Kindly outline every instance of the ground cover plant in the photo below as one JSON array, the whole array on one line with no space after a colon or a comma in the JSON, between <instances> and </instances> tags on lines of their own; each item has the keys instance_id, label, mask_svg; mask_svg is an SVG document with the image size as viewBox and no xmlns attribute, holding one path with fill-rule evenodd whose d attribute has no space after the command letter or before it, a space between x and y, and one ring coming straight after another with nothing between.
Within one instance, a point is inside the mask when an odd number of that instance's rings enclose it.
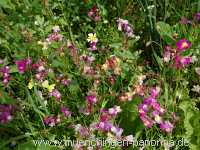
<instances>
[{"instance_id":1,"label":"ground cover plant","mask_svg":"<svg viewBox=\"0 0 200 150\"><path fill-rule=\"evenodd\" d=\"M28 150L34 149L98 150L122 149L127 150L200 150L200 144L200 9L200 2L196 0L102 0L0 0L0 137L0 149L5 150L11 149Z\"/></svg>"}]
</instances>

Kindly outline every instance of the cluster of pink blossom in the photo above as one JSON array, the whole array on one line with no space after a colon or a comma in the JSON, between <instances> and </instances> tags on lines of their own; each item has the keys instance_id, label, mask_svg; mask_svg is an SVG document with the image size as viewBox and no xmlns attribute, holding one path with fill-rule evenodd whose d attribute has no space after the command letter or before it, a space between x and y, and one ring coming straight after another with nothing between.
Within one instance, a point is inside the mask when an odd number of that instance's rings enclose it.
<instances>
[{"instance_id":1,"label":"cluster of pink blossom","mask_svg":"<svg viewBox=\"0 0 200 150\"><path fill-rule=\"evenodd\" d=\"M43 120L46 126L47 125L52 127L58 124L59 122L60 124L61 118L60 120L60 116L46 116Z\"/></svg>"},{"instance_id":2,"label":"cluster of pink blossom","mask_svg":"<svg viewBox=\"0 0 200 150\"><path fill-rule=\"evenodd\" d=\"M99 131L104 132L110 132L114 133L116 137L121 137L123 130L124 129L115 126L111 123L111 119L115 118L118 114L119 112L120 114L121 110L120 106L114 106L114 107L107 109L101 109L100 112L100 118L99 122L93 125L94 128Z\"/></svg>"},{"instance_id":3,"label":"cluster of pink blossom","mask_svg":"<svg viewBox=\"0 0 200 150\"><path fill-rule=\"evenodd\" d=\"M164 117L166 110L160 106L159 102L156 99L158 95L159 91L159 88L152 88L151 91L151 93L149 97L144 99L143 103L138 106L138 110L139 112L140 118L146 127L151 128L154 124L158 124L160 127L160 129L168 133L171 132L174 128L174 122L172 123L168 120L164 120Z\"/></svg>"},{"instance_id":4,"label":"cluster of pink blossom","mask_svg":"<svg viewBox=\"0 0 200 150\"><path fill-rule=\"evenodd\" d=\"M3 124L5 124L12 120L12 115L11 115L13 110L13 106L11 105L5 105L1 104L0 107L0 122Z\"/></svg>"},{"instance_id":5,"label":"cluster of pink blossom","mask_svg":"<svg viewBox=\"0 0 200 150\"><path fill-rule=\"evenodd\" d=\"M6 85L8 84L10 77L9 70L9 66L5 66L1 68L1 70L3 78L3 84Z\"/></svg>"},{"instance_id":6,"label":"cluster of pink blossom","mask_svg":"<svg viewBox=\"0 0 200 150\"><path fill-rule=\"evenodd\" d=\"M52 43L50 42L57 41L62 41L63 37L63 35L59 34L60 30L59 26L54 26L53 29L53 33L50 34L46 40L46 41Z\"/></svg>"},{"instance_id":7,"label":"cluster of pink blossom","mask_svg":"<svg viewBox=\"0 0 200 150\"><path fill-rule=\"evenodd\" d=\"M56 100L60 102L61 100L61 96L62 96L58 89L53 89L53 91L49 93L49 96L51 96L55 97Z\"/></svg>"},{"instance_id":8,"label":"cluster of pink blossom","mask_svg":"<svg viewBox=\"0 0 200 150\"><path fill-rule=\"evenodd\" d=\"M88 17L95 21L96 22L100 21L101 20L100 11L96 6L93 6L88 12Z\"/></svg>"},{"instance_id":9,"label":"cluster of pink blossom","mask_svg":"<svg viewBox=\"0 0 200 150\"><path fill-rule=\"evenodd\" d=\"M66 106L61 106L61 111L64 115L66 117L70 117L72 113L69 109L70 108L64 107Z\"/></svg>"},{"instance_id":10,"label":"cluster of pink blossom","mask_svg":"<svg viewBox=\"0 0 200 150\"><path fill-rule=\"evenodd\" d=\"M27 58L25 59L24 59L16 61L16 63L19 73L23 73L21 74L25 73L25 70L26 72L29 64L29 67L32 63L32 62L31 58Z\"/></svg>"},{"instance_id":11,"label":"cluster of pink blossom","mask_svg":"<svg viewBox=\"0 0 200 150\"><path fill-rule=\"evenodd\" d=\"M46 76L47 75L45 67L46 63L46 62L40 59L36 62L36 63L32 65L32 69L34 69L36 71L35 76L36 79L40 81L42 81Z\"/></svg>"},{"instance_id":12,"label":"cluster of pink blossom","mask_svg":"<svg viewBox=\"0 0 200 150\"><path fill-rule=\"evenodd\" d=\"M128 20L123 20L125 19L118 18L117 21L118 29L119 31L123 31L126 35L128 37L133 37L134 36L132 27L130 26Z\"/></svg>"},{"instance_id":13,"label":"cluster of pink blossom","mask_svg":"<svg viewBox=\"0 0 200 150\"><path fill-rule=\"evenodd\" d=\"M164 55L163 58L164 62L168 62L172 59L174 60L176 68L179 69L180 69L186 66L191 63L192 59L192 57L188 56L181 56L181 53L187 49L190 48L191 44L187 39L180 39L176 44L176 49L174 49L170 46L166 46L164 51Z\"/></svg>"}]
</instances>

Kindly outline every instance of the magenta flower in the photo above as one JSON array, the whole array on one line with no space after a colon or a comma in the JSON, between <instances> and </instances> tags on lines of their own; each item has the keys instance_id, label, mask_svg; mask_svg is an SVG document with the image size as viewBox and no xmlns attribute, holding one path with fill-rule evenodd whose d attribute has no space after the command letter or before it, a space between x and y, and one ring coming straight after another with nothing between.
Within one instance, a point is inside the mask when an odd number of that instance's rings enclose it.
<instances>
[{"instance_id":1,"label":"magenta flower","mask_svg":"<svg viewBox=\"0 0 200 150\"><path fill-rule=\"evenodd\" d=\"M182 57L180 61L181 61L182 65L185 66L191 63L192 58L188 56L184 56L186 57Z\"/></svg>"},{"instance_id":2,"label":"magenta flower","mask_svg":"<svg viewBox=\"0 0 200 150\"><path fill-rule=\"evenodd\" d=\"M92 42L90 43L89 44L90 47L89 48L90 51L94 51L97 50L97 46L96 48L97 44L96 42Z\"/></svg>"},{"instance_id":3,"label":"magenta flower","mask_svg":"<svg viewBox=\"0 0 200 150\"><path fill-rule=\"evenodd\" d=\"M158 95L160 90L160 88L158 87L154 88L152 88L151 91L151 98L155 99Z\"/></svg>"},{"instance_id":4,"label":"magenta flower","mask_svg":"<svg viewBox=\"0 0 200 150\"><path fill-rule=\"evenodd\" d=\"M3 124L5 124L9 122L12 118L12 117L10 113L11 112L0 112L0 122Z\"/></svg>"},{"instance_id":5,"label":"magenta flower","mask_svg":"<svg viewBox=\"0 0 200 150\"><path fill-rule=\"evenodd\" d=\"M172 132L172 131L174 127L174 125L168 121L164 121L164 122L160 124L160 126L161 130L162 130L168 133Z\"/></svg>"},{"instance_id":6,"label":"magenta flower","mask_svg":"<svg viewBox=\"0 0 200 150\"><path fill-rule=\"evenodd\" d=\"M70 117L71 115L71 111L67 108L63 106L61 108L61 112L63 113L65 117Z\"/></svg>"},{"instance_id":7,"label":"magenta flower","mask_svg":"<svg viewBox=\"0 0 200 150\"><path fill-rule=\"evenodd\" d=\"M180 39L176 44L176 46L179 51L183 51L189 48L190 48L191 44L187 39Z\"/></svg>"},{"instance_id":8,"label":"magenta flower","mask_svg":"<svg viewBox=\"0 0 200 150\"><path fill-rule=\"evenodd\" d=\"M90 95L86 96L86 99L89 104L93 104L97 102L97 100L96 95Z\"/></svg>"},{"instance_id":9,"label":"magenta flower","mask_svg":"<svg viewBox=\"0 0 200 150\"><path fill-rule=\"evenodd\" d=\"M184 67L190 64L192 59L192 58L188 56L182 57L181 57L178 55L176 55L175 58L175 64L177 69L179 69Z\"/></svg>"},{"instance_id":10,"label":"magenta flower","mask_svg":"<svg viewBox=\"0 0 200 150\"><path fill-rule=\"evenodd\" d=\"M12 120L12 118L13 118L11 113L13 112L13 108L12 105L0 105L0 123L5 124Z\"/></svg>"},{"instance_id":11,"label":"magenta flower","mask_svg":"<svg viewBox=\"0 0 200 150\"><path fill-rule=\"evenodd\" d=\"M20 73L24 73L27 69L27 65L30 65L32 62L33 61L29 58L25 59L24 59L16 61L16 65L17 65L19 72Z\"/></svg>"}]
</instances>

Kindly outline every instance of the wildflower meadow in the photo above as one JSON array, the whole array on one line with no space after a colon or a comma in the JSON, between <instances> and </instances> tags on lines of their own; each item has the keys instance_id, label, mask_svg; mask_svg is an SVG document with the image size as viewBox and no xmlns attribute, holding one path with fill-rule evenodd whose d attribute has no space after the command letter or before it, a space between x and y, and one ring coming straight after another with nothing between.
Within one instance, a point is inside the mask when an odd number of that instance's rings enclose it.
<instances>
[{"instance_id":1,"label":"wildflower meadow","mask_svg":"<svg viewBox=\"0 0 200 150\"><path fill-rule=\"evenodd\" d=\"M133 150L200 150L200 0L194 0L0 0L0 150Z\"/></svg>"}]
</instances>

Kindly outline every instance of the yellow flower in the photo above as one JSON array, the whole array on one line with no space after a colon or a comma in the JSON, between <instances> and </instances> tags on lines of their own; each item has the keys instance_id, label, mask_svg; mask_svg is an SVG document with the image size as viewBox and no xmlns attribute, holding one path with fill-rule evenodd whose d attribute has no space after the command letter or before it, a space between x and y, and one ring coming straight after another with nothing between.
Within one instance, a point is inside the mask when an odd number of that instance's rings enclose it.
<instances>
[{"instance_id":1,"label":"yellow flower","mask_svg":"<svg viewBox=\"0 0 200 150\"><path fill-rule=\"evenodd\" d=\"M97 36L96 38L96 33L92 34L94 33L89 33L88 36L87 41L93 43L91 42L95 42L95 44L98 40Z\"/></svg>"},{"instance_id":2,"label":"yellow flower","mask_svg":"<svg viewBox=\"0 0 200 150\"><path fill-rule=\"evenodd\" d=\"M31 89L33 88L34 84L33 85L33 80L31 79L28 84L28 88Z\"/></svg>"},{"instance_id":3,"label":"yellow flower","mask_svg":"<svg viewBox=\"0 0 200 150\"><path fill-rule=\"evenodd\" d=\"M42 83L42 87L43 87L47 89L48 89L49 92L52 92L54 90L55 86L55 84L51 84L50 86L48 80L46 80Z\"/></svg>"}]
</instances>

